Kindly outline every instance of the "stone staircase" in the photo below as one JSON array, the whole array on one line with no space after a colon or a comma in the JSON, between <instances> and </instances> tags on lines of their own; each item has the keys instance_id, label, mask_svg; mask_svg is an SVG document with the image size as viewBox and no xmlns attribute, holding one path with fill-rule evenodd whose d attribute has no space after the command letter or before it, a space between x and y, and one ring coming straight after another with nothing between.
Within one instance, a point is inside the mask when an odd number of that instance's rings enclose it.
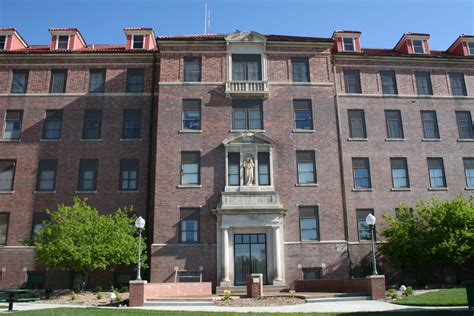
<instances>
[{"instance_id":1,"label":"stone staircase","mask_svg":"<svg viewBox=\"0 0 474 316\"><path fill-rule=\"evenodd\" d=\"M229 290L231 293L231 295L236 295L240 296L245 295L247 294L247 290L246 286L231 286L229 287L217 287L216 290L216 294L218 295L222 295L224 294L224 290ZM277 295L280 293L287 293L289 290L288 286L284 285L280 286L281 285L264 285L263 287L263 291L264 295Z\"/></svg>"},{"instance_id":2,"label":"stone staircase","mask_svg":"<svg viewBox=\"0 0 474 316\"><path fill-rule=\"evenodd\" d=\"M144 306L213 306L215 297L162 297L158 298L148 298L144 304Z\"/></svg>"},{"instance_id":3,"label":"stone staircase","mask_svg":"<svg viewBox=\"0 0 474 316\"><path fill-rule=\"evenodd\" d=\"M328 293L324 295L319 294L319 295L315 293L314 295L309 293L304 293L306 294L302 295L305 299L307 303L313 303L334 302L357 301L371 300L371 296L367 296L367 293Z\"/></svg>"}]
</instances>

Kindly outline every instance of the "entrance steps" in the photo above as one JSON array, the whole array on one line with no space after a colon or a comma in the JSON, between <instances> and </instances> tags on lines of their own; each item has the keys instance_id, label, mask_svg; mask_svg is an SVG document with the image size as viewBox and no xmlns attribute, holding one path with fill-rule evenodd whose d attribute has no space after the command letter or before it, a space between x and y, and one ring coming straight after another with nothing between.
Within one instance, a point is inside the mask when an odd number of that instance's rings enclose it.
<instances>
[{"instance_id":1,"label":"entrance steps","mask_svg":"<svg viewBox=\"0 0 474 316\"><path fill-rule=\"evenodd\" d=\"M247 287L245 286L230 286L228 287L217 287L216 290L216 294L218 295L222 295L224 294L224 290L229 290L231 293L231 295L239 295L237 296L246 295L247 293ZM288 286L284 285L264 285L263 287L263 291L264 295L276 295L274 294L289 292L289 290Z\"/></svg>"},{"instance_id":2,"label":"entrance steps","mask_svg":"<svg viewBox=\"0 0 474 316\"><path fill-rule=\"evenodd\" d=\"M161 297L159 298L149 298L145 301L144 306L213 306L215 297Z\"/></svg>"}]
</instances>

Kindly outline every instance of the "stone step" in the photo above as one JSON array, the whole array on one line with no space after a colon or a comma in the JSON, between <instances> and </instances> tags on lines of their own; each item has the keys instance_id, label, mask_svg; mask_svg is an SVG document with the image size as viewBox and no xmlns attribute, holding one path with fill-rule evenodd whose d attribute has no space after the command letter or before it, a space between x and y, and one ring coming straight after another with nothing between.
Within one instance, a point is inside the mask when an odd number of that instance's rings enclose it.
<instances>
[{"instance_id":1,"label":"stone step","mask_svg":"<svg viewBox=\"0 0 474 316\"><path fill-rule=\"evenodd\" d=\"M371 300L371 297L366 295L357 295L357 293L350 293L346 294L342 294L331 296L327 296L323 297L319 296L311 296L305 295L305 299L307 303L314 303L333 302L337 302L356 301L360 301Z\"/></svg>"},{"instance_id":2,"label":"stone step","mask_svg":"<svg viewBox=\"0 0 474 316\"><path fill-rule=\"evenodd\" d=\"M144 304L144 306L210 306L214 305L214 298L210 297L209 298L197 297L183 297L179 298L167 297L161 297L159 298L148 298Z\"/></svg>"},{"instance_id":3,"label":"stone step","mask_svg":"<svg viewBox=\"0 0 474 316\"><path fill-rule=\"evenodd\" d=\"M231 295L243 295L247 294L247 290L246 286L231 286L229 287L217 287L216 290L216 294L218 295L222 295L224 294L224 290L229 290L231 293ZM288 286L284 285L264 285L263 287L263 291L264 295L272 294L277 293L288 292L289 290Z\"/></svg>"}]
</instances>

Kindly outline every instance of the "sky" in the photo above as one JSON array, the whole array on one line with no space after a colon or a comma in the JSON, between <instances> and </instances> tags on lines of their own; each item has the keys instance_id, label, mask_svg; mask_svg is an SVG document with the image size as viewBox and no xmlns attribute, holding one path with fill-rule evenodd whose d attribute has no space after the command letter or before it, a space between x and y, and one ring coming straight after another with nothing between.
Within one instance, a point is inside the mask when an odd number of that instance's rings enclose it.
<instances>
[{"instance_id":1,"label":"sky","mask_svg":"<svg viewBox=\"0 0 474 316\"><path fill-rule=\"evenodd\" d=\"M431 49L444 50L461 34L474 34L474 0L304 0L92 0L0 0L0 27L15 27L29 44L49 44L50 36L47 30L52 27L78 27L88 44L121 44L125 42L123 28L141 26L152 27L157 35L195 34L204 32L204 10L206 1L211 13L211 33L230 33L236 30L255 31L265 34L278 34L325 37L331 37L333 31L338 29L357 30L362 32L362 47L381 48L392 48L404 32L422 32L431 34L430 45Z\"/></svg>"}]
</instances>

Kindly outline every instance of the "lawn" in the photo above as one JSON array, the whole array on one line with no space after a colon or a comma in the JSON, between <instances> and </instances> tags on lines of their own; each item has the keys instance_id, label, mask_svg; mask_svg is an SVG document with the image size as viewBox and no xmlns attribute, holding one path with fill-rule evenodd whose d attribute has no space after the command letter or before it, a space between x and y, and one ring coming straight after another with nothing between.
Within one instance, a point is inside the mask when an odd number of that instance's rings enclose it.
<instances>
[{"instance_id":1,"label":"lawn","mask_svg":"<svg viewBox=\"0 0 474 316\"><path fill-rule=\"evenodd\" d=\"M434 292L430 292L414 296L410 296L399 299L392 303L403 305L420 306L467 306L467 296L465 288L454 288L452 289L444 289Z\"/></svg>"},{"instance_id":2,"label":"lawn","mask_svg":"<svg viewBox=\"0 0 474 316\"><path fill-rule=\"evenodd\" d=\"M14 314L16 315L47 316L123 316L127 315L138 316L192 316L213 316L217 315L234 316L274 316L289 315L291 314L275 313L225 313L197 312L156 311L123 309L87 308L62 308L58 309L38 310L36 311L18 312ZM429 316L472 316L472 312L438 311L436 312L384 312L350 313L343 314L341 313L304 313L303 316L336 316L343 315L347 316L351 315L358 316L418 316L422 315ZM291 313L293 316L295 313Z\"/></svg>"}]
</instances>

